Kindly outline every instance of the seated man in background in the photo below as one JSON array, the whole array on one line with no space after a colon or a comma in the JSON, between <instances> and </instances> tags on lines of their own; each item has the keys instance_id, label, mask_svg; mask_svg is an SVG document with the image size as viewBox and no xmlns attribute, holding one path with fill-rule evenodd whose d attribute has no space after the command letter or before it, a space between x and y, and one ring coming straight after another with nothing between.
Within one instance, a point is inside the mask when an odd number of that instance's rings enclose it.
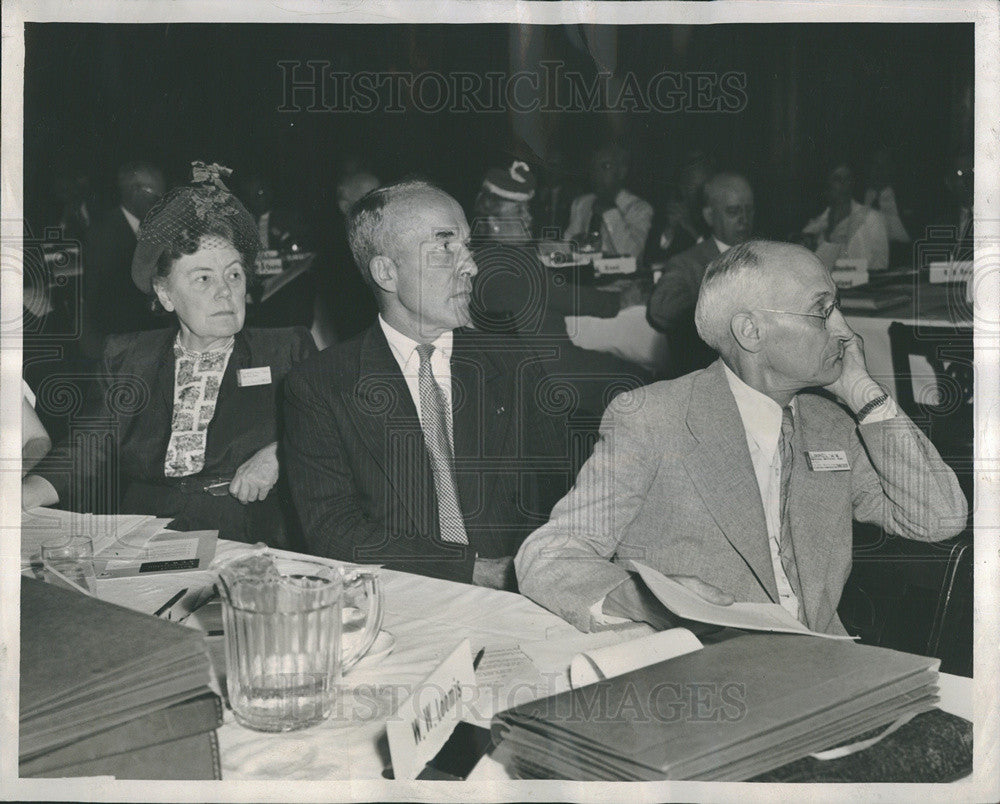
<instances>
[{"instance_id":1,"label":"seated man in background","mask_svg":"<svg viewBox=\"0 0 1000 804\"><path fill-rule=\"evenodd\" d=\"M702 279L708 264L730 248L749 239L752 234L754 214L753 192L745 178L733 173L717 173L704 185L705 203L702 214L711 231L710 236L670 260L655 287L647 308L647 318L651 326L669 335L669 351L672 377L708 366L718 355L699 338L694 323L694 312Z\"/></svg>"},{"instance_id":2,"label":"seated man in background","mask_svg":"<svg viewBox=\"0 0 1000 804\"><path fill-rule=\"evenodd\" d=\"M652 273L662 271L671 258L687 250L704 239L706 225L702 215L705 183L716 172L714 159L698 148L687 152L676 172L673 185L668 187L668 195L656 209L644 252L644 261L647 269Z\"/></svg>"},{"instance_id":3,"label":"seated man in background","mask_svg":"<svg viewBox=\"0 0 1000 804\"><path fill-rule=\"evenodd\" d=\"M536 393L543 380L530 347L520 347L515 339L470 331L469 300L477 267L468 248L470 229L457 201L427 182L406 181L373 190L352 207L347 229L356 264L378 300L379 318L358 337L331 347L293 373L286 390L285 454L295 501L309 550L314 554L497 588L514 589L513 556L525 536L548 516L551 506L569 484L569 467L534 467L537 460L565 455L566 433L559 418L546 412Z\"/></svg>"},{"instance_id":4,"label":"seated man in background","mask_svg":"<svg viewBox=\"0 0 1000 804\"><path fill-rule=\"evenodd\" d=\"M599 148L593 155L590 175L592 192L578 196L571 205L570 216L564 239L575 241L580 245L589 245L604 253L635 256L637 264L641 262L643 251L652 221L653 209L646 201L624 189L624 184L628 174L629 152L619 145L609 144Z\"/></svg>"},{"instance_id":5,"label":"seated man in background","mask_svg":"<svg viewBox=\"0 0 1000 804\"><path fill-rule=\"evenodd\" d=\"M520 591L586 631L606 624L616 616L666 627L671 617L624 567L631 558L659 570L720 606L736 601L778 603L815 632L845 634L836 610L852 561L852 519L877 523L892 533L915 540L938 541L958 534L966 525L967 503L954 474L925 437L868 374L861 343L838 309L836 288L825 266L802 246L750 240L727 251L707 268L695 314L699 335L722 356L707 369L619 396L606 412L601 439L569 494L555 506L550 521L527 539L515 559ZM841 405L807 388L834 393Z\"/></svg>"},{"instance_id":6,"label":"seated man in background","mask_svg":"<svg viewBox=\"0 0 1000 804\"><path fill-rule=\"evenodd\" d=\"M622 309L642 301L638 284L630 283L618 294L582 283L572 272L544 266L538 257L536 243L530 237L533 219L528 206L535 192L536 181L528 165L516 160L509 169L494 168L487 173L474 204L472 247L477 268L473 289L471 312L478 331L516 334L527 344L534 346L542 358L545 372L554 383L573 390L579 402L576 412L597 419L615 393L646 384L649 374L639 366L608 353L578 347L572 343L567 333L566 316L592 316L612 319Z\"/></svg>"},{"instance_id":7,"label":"seated man in background","mask_svg":"<svg viewBox=\"0 0 1000 804\"><path fill-rule=\"evenodd\" d=\"M120 204L101 221L90 227L83 252L83 295L85 322L87 326L86 350L91 357L100 358L105 335L157 329L163 326L163 320L152 312L149 299L132 282L131 267L137 241L136 234L143 218L165 192L165 180L159 168L147 162L135 162L121 166L117 175Z\"/></svg>"},{"instance_id":8,"label":"seated man in background","mask_svg":"<svg viewBox=\"0 0 1000 804\"><path fill-rule=\"evenodd\" d=\"M839 259L864 259L867 263L867 271L874 272L885 270L889 263L889 242L885 220L881 213L859 203L853 199L853 172L848 164L839 164L831 171L828 181L827 197L829 205L826 210L807 224L802 231L804 244L811 248L826 266L832 269Z\"/></svg>"}]
</instances>

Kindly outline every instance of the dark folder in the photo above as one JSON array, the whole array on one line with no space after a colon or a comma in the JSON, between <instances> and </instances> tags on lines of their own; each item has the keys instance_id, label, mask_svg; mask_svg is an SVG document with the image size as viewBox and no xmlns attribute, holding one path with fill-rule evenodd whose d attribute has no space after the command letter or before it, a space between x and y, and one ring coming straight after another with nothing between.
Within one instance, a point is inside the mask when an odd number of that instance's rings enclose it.
<instances>
[{"instance_id":1,"label":"dark folder","mask_svg":"<svg viewBox=\"0 0 1000 804\"><path fill-rule=\"evenodd\" d=\"M25 761L208 693L209 665L202 632L29 578L21 578L21 639L19 760Z\"/></svg>"},{"instance_id":2,"label":"dark folder","mask_svg":"<svg viewBox=\"0 0 1000 804\"><path fill-rule=\"evenodd\" d=\"M890 724L899 717L932 709L937 701L937 660L836 640L781 634L747 634L670 660L497 714L492 725L494 741L506 740L518 774L529 777L592 780L745 780L834 745L868 730Z\"/></svg>"},{"instance_id":3,"label":"dark folder","mask_svg":"<svg viewBox=\"0 0 1000 804\"><path fill-rule=\"evenodd\" d=\"M221 699L209 690L185 701L147 713L113 727L92 734L67 745L30 757L22 757L19 762L19 776L26 777L48 775L75 775L68 772L75 767L87 763L99 762L105 758L149 747L216 730L222 723L223 712ZM165 751L173 747L168 745Z\"/></svg>"}]
</instances>

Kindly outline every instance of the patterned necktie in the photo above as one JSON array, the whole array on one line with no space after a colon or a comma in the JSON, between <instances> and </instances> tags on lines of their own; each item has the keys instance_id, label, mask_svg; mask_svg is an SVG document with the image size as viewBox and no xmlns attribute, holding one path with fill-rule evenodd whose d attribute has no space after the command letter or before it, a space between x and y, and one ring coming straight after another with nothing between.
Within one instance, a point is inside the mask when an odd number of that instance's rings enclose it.
<instances>
[{"instance_id":1,"label":"patterned necktie","mask_svg":"<svg viewBox=\"0 0 1000 804\"><path fill-rule=\"evenodd\" d=\"M798 600L799 620L805 623L804 611L801 588L791 533L791 520L789 504L789 496L790 482L793 463L793 448L792 444L794 429L793 416L790 407L783 407L779 449L781 460L780 493L780 531L779 556L790 585Z\"/></svg>"},{"instance_id":2,"label":"patterned necktie","mask_svg":"<svg viewBox=\"0 0 1000 804\"><path fill-rule=\"evenodd\" d=\"M464 544L469 544L457 495L453 467L453 459L448 434L444 395L434 377L430 361L434 346L430 344L419 344L416 349L420 360L418 378L423 430L426 444L431 460L437 496L441 537L443 541Z\"/></svg>"}]
</instances>

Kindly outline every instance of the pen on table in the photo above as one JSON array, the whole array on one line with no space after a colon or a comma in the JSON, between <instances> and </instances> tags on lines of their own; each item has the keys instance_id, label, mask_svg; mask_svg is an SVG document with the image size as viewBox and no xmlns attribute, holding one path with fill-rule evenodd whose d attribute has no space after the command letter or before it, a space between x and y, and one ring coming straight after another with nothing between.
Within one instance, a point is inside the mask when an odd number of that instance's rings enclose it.
<instances>
[{"instance_id":1,"label":"pen on table","mask_svg":"<svg viewBox=\"0 0 1000 804\"><path fill-rule=\"evenodd\" d=\"M189 588L183 588L174 595L156 611L154 612L154 616L160 616L165 612L166 612L186 594Z\"/></svg>"},{"instance_id":2,"label":"pen on table","mask_svg":"<svg viewBox=\"0 0 1000 804\"><path fill-rule=\"evenodd\" d=\"M486 648L485 646L479 650L473 661L473 667L474 671L477 669L485 653Z\"/></svg>"}]
</instances>

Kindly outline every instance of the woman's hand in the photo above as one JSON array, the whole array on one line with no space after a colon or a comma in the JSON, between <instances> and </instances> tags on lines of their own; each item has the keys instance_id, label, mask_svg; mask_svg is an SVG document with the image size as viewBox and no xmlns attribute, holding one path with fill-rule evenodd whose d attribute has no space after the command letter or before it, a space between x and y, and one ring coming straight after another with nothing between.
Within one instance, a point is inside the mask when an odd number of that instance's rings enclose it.
<instances>
[{"instance_id":1,"label":"woman's hand","mask_svg":"<svg viewBox=\"0 0 1000 804\"><path fill-rule=\"evenodd\" d=\"M279 467L276 451L278 442L274 442L261 449L238 468L229 487L229 493L243 503L264 500L277 481L279 472Z\"/></svg>"}]
</instances>

